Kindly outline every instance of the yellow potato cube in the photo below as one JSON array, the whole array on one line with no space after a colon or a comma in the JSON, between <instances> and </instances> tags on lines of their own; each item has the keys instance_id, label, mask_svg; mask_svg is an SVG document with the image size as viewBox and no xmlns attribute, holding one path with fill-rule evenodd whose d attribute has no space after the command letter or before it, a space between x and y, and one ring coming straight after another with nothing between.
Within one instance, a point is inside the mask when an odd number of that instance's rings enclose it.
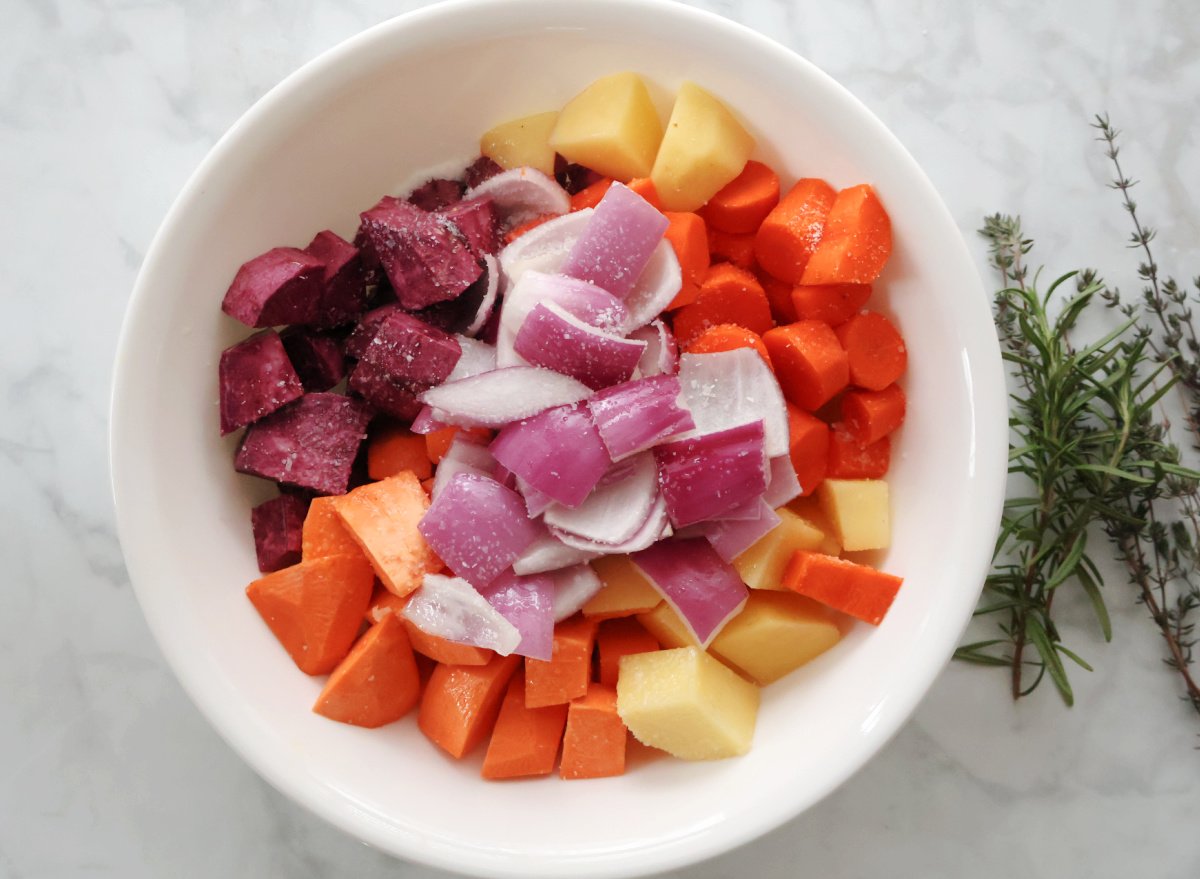
<instances>
[{"instance_id":1,"label":"yellow potato cube","mask_svg":"<svg viewBox=\"0 0 1200 879\"><path fill-rule=\"evenodd\" d=\"M811 496L795 499L787 505L788 509L825 535L825 540L814 550L827 555L840 556L843 550L831 521L823 510L817 497Z\"/></svg>"},{"instance_id":2,"label":"yellow potato cube","mask_svg":"<svg viewBox=\"0 0 1200 879\"><path fill-rule=\"evenodd\" d=\"M650 175L664 209L672 211L695 211L741 172L756 145L754 140L725 106L711 94L693 83L685 82L680 88Z\"/></svg>"},{"instance_id":3,"label":"yellow potato cube","mask_svg":"<svg viewBox=\"0 0 1200 879\"><path fill-rule=\"evenodd\" d=\"M821 507L831 522L844 550L857 551L888 548L890 542L890 521L888 487L886 482L881 480L851 480L827 479L816 489Z\"/></svg>"},{"instance_id":4,"label":"yellow potato cube","mask_svg":"<svg viewBox=\"0 0 1200 879\"><path fill-rule=\"evenodd\" d=\"M490 158L503 168L510 169L521 167L534 168L550 176L554 175L555 149L549 145L549 138L559 116L556 110L512 120L498 125L482 135L480 142L481 153Z\"/></svg>"},{"instance_id":5,"label":"yellow potato cube","mask_svg":"<svg viewBox=\"0 0 1200 879\"><path fill-rule=\"evenodd\" d=\"M604 587L583 606L582 611L586 617L605 619L632 615L652 610L662 603L662 597L630 560L627 555L603 556L590 563Z\"/></svg>"},{"instance_id":6,"label":"yellow potato cube","mask_svg":"<svg viewBox=\"0 0 1200 879\"><path fill-rule=\"evenodd\" d=\"M772 683L832 647L841 638L841 632L825 610L815 602L793 593L757 591L752 592L742 612L729 621L710 645L711 654L762 686Z\"/></svg>"},{"instance_id":7,"label":"yellow potato cube","mask_svg":"<svg viewBox=\"0 0 1200 879\"><path fill-rule=\"evenodd\" d=\"M699 647L699 643L690 630L676 612L667 602L663 601L652 610L638 614L638 620L649 633L665 648L675 648L691 646Z\"/></svg>"},{"instance_id":8,"label":"yellow potato cube","mask_svg":"<svg viewBox=\"0 0 1200 879\"><path fill-rule=\"evenodd\" d=\"M631 72L622 72L598 79L573 98L561 111L549 139L549 145L571 162L579 163L601 174L625 182L635 178L649 176L663 134L662 125L645 84L638 74Z\"/></svg>"},{"instance_id":9,"label":"yellow potato cube","mask_svg":"<svg viewBox=\"0 0 1200 879\"><path fill-rule=\"evenodd\" d=\"M782 508L776 511L781 520L779 525L734 559L733 565L748 587L757 590L784 590L781 580L784 570L796 550L826 551L829 539L822 529L810 519L806 518L787 508Z\"/></svg>"},{"instance_id":10,"label":"yellow potato cube","mask_svg":"<svg viewBox=\"0 0 1200 879\"><path fill-rule=\"evenodd\" d=\"M746 681L698 648L688 647L625 656L621 658L617 690L617 711L627 727L638 741L686 760L712 760L745 754L751 746L759 701L758 687Z\"/></svg>"}]
</instances>

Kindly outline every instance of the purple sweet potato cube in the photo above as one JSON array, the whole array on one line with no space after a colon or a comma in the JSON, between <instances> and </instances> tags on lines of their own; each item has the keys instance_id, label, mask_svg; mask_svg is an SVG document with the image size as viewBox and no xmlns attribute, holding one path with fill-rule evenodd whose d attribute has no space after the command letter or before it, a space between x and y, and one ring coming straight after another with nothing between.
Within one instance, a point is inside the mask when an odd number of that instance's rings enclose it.
<instances>
[{"instance_id":1,"label":"purple sweet potato cube","mask_svg":"<svg viewBox=\"0 0 1200 879\"><path fill-rule=\"evenodd\" d=\"M273 413L304 394L304 387L278 334L273 330L267 330L251 336L223 351L219 363L219 406L221 435L226 435Z\"/></svg>"},{"instance_id":2,"label":"purple sweet potato cube","mask_svg":"<svg viewBox=\"0 0 1200 879\"><path fill-rule=\"evenodd\" d=\"M363 315L354 329L347 338L344 349L347 356L354 359L361 359L367 347L374 337L380 325L390 314L402 311L397 303L388 303L372 310Z\"/></svg>"},{"instance_id":3,"label":"purple sweet potato cube","mask_svg":"<svg viewBox=\"0 0 1200 879\"><path fill-rule=\"evenodd\" d=\"M235 457L235 468L240 472L273 480L292 486L309 489L319 494L343 494L347 489L356 455L366 435L366 428L373 414L371 408L363 401L332 393L313 393L257 422L246 433Z\"/></svg>"},{"instance_id":4,"label":"purple sweet potato cube","mask_svg":"<svg viewBox=\"0 0 1200 879\"><path fill-rule=\"evenodd\" d=\"M464 170L464 178L468 189L475 187L486 180L503 172L503 168L492 159L481 155Z\"/></svg>"},{"instance_id":5,"label":"purple sweet potato cube","mask_svg":"<svg viewBox=\"0 0 1200 879\"><path fill-rule=\"evenodd\" d=\"M573 195L604 178L599 173L579 164L569 163L560 155L556 153L555 162L555 176L557 181L569 194Z\"/></svg>"},{"instance_id":6,"label":"purple sweet potato cube","mask_svg":"<svg viewBox=\"0 0 1200 879\"><path fill-rule=\"evenodd\" d=\"M402 311L394 311L381 322L349 377L348 390L360 395L376 409L391 416L408 421L416 417L422 407L417 398L418 394L443 382L453 369L461 355L461 347L454 337Z\"/></svg>"},{"instance_id":7,"label":"purple sweet potato cube","mask_svg":"<svg viewBox=\"0 0 1200 879\"><path fill-rule=\"evenodd\" d=\"M332 327L351 322L365 311L367 302L366 274L362 258L357 248L330 230L319 232L304 251L321 260L324 266L322 291L317 318L312 322L321 327Z\"/></svg>"},{"instance_id":8,"label":"purple sweet potato cube","mask_svg":"<svg viewBox=\"0 0 1200 879\"><path fill-rule=\"evenodd\" d=\"M483 269L469 245L439 216L422 210L414 205L386 196L374 207L361 215L362 230L381 263L402 307L413 310L457 297L479 277Z\"/></svg>"},{"instance_id":9,"label":"purple sweet potato cube","mask_svg":"<svg viewBox=\"0 0 1200 879\"><path fill-rule=\"evenodd\" d=\"M296 564L301 560L301 541L302 527L310 502L307 498L293 494L282 494L253 508L251 515L253 533L258 566L261 572L268 573Z\"/></svg>"},{"instance_id":10,"label":"purple sweet potato cube","mask_svg":"<svg viewBox=\"0 0 1200 879\"><path fill-rule=\"evenodd\" d=\"M460 201L466 188L461 181L443 178L435 178L427 181L412 191L407 198L409 202L426 211L434 211Z\"/></svg>"},{"instance_id":11,"label":"purple sweet potato cube","mask_svg":"<svg viewBox=\"0 0 1200 879\"><path fill-rule=\"evenodd\" d=\"M477 256L498 253L501 243L499 217L491 198L485 196L456 203L439 211L438 215L446 219L468 243Z\"/></svg>"},{"instance_id":12,"label":"purple sweet potato cube","mask_svg":"<svg viewBox=\"0 0 1200 879\"><path fill-rule=\"evenodd\" d=\"M288 329L281 337L284 348L306 392L317 392L329 390L346 376L346 364L341 341L333 335L302 327Z\"/></svg>"},{"instance_id":13,"label":"purple sweet potato cube","mask_svg":"<svg viewBox=\"0 0 1200 879\"><path fill-rule=\"evenodd\" d=\"M223 311L246 325L257 328L299 323L310 323L317 319L323 285L324 263L318 258L295 248L279 246L243 264L239 269L222 302Z\"/></svg>"}]
</instances>

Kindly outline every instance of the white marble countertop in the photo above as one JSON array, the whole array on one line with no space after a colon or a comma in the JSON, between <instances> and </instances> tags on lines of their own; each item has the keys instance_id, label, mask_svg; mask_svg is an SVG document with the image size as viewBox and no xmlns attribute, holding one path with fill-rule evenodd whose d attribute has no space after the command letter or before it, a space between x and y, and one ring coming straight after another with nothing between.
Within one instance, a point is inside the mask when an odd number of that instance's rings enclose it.
<instances>
[{"instance_id":1,"label":"white marble countertop","mask_svg":"<svg viewBox=\"0 0 1200 879\"><path fill-rule=\"evenodd\" d=\"M273 792L217 737L174 682L148 632L127 581L114 531L105 443L108 386L119 323L140 261L161 217L193 168L228 125L277 80L321 51L370 24L420 4L417 0L5 0L0 33L0 239L4 244L0 438L0 696L0 877L413 877L436 875L369 850ZM1136 281L1123 218L1087 123L1092 113L1107 110L1122 129L1142 209L1160 226L1159 259L1187 278L1200 271L1200 22L1189 2L1090 0L997 3L770 0L706 0L700 4L764 31L805 55L848 86L892 128L929 173L983 261L974 231L987 211L1019 212L1055 270L1091 263L1130 290ZM1072 643L1098 665L1095 674L1076 673L1077 706L1067 711L1048 686L1014 707L998 674L953 664L897 738L849 783L809 813L748 847L675 877L1062 877L1152 875L1164 879L1200 876L1198 718L1180 701L1149 622L1118 575L1107 585L1117 635L1107 648L1069 605L1062 608Z\"/></svg>"}]
</instances>

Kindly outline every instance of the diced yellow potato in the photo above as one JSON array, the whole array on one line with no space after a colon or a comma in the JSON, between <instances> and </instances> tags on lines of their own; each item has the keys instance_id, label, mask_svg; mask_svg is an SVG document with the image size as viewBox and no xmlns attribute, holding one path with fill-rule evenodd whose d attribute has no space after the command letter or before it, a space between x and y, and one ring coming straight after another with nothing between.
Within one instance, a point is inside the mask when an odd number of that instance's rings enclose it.
<instances>
[{"instance_id":1,"label":"diced yellow potato","mask_svg":"<svg viewBox=\"0 0 1200 879\"><path fill-rule=\"evenodd\" d=\"M888 548L890 541L890 523L888 485L884 480L854 480L826 479L816 490L822 508L832 524L844 550L857 551Z\"/></svg>"},{"instance_id":2,"label":"diced yellow potato","mask_svg":"<svg viewBox=\"0 0 1200 879\"><path fill-rule=\"evenodd\" d=\"M748 587L757 590L783 590L782 575L793 553L797 550L822 551L827 542L826 534L811 521L786 508L780 508L777 512L781 520L779 525L734 559L733 565Z\"/></svg>"},{"instance_id":3,"label":"diced yellow potato","mask_svg":"<svg viewBox=\"0 0 1200 879\"><path fill-rule=\"evenodd\" d=\"M603 584L603 588L585 604L582 610L584 616L600 619L628 616L650 611L662 603L662 597L626 555L602 556L590 563Z\"/></svg>"},{"instance_id":4,"label":"diced yellow potato","mask_svg":"<svg viewBox=\"0 0 1200 879\"><path fill-rule=\"evenodd\" d=\"M635 739L685 760L712 760L745 754L751 746L759 701L759 689L698 648L686 647L624 656L621 660L617 687L619 715Z\"/></svg>"},{"instance_id":5,"label":"diced yellow potato","mask_svg":"<svg viewBox=\"0 0 1200 879\"><path fill-rule=\"evenodd\" d=\"M558 118L558 111L550 111L512 120L496 126L482 135L480 142L481 153L490 158L503 168L510 169L521 167L535 168L550 176L554 175L555 149L549 145L549 138Z\"/></svg>"},{"instance_id":6,"label":"diced yellow potato","mask_svg":"<svg viewBox=\"0 0 1200 879\"><path fill-rule=\"evenodd\" d=\"M727 623L709 647L711 654L762 686L772 683L832 647L842 637L839 628L819 604L794 593L758 591L752 592L742 612Z\"/></svg>"},{"instance_id":7,"label":"diced yellow potato","mask_svg":"<svg viewBox=\"0 0 1200 879\"><path fill-rule=\"evenodd\" d=\"M700 207L742 171L755 146L754 140L727 108L711 94L693 83L685 82L680 88L650 175L664 209L672 211L693 211Z\"/></svg>"},{"instance_id":8,"label":"diced yellow potato","mask_svg":"<svg viewBox=\"0 0 1200 879\"><path fill-rule=\"evenodd\" d=\"M690 630L676 612L667 602L663 601L652 610L638 614L638 620L649 633L665 648L676 648L690 646L699 647L699 643Z\"/></svg>"},{"instance_id":9,"label":"diced yellow potato","mask_svg":"<svg viewBox=\"0 0 1200 879\"><path fill-rule=\"evenodd\" d=\"M843 549L835 529L816 496L810 496L795 499L787 505L788 509L825 535L825 539L820 546L816 547L815 551L828 555L841 556Z\"/></svg>"},{"instance_id":10,"label":"diced yellow potato","mask_svg":"<svg viewBox=\"0 0 1200 879\"><path fill-rule=\"evenodd\" d=\"M573 98L561 111L549 139L549 145L571 162L579 163L601 174L625 182L635 178L649 176L663 133L662 125L644 82L635 72L622 72L598 79Z\"/></svg>"}]
</instances>

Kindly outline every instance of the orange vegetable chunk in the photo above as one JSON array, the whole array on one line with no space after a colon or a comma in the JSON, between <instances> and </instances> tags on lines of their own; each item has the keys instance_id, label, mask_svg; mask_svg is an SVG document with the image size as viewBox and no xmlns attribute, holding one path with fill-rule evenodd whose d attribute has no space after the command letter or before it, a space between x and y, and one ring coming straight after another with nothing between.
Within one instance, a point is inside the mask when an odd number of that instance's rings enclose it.
<instances>
[{"instance_id":1,"label":"orange vegetable chunk","mask_svg":"<svg viewBox=\"0 0 1200 879\"><path fill-rule=\"evenodd\" d=\"M247 596L268 626L301 670L310 675L328 674L344 658L354 642L371 598L374 576L370 564L360 553L307 560L264 576L250 583L246 590Z\"/></svg>"},{"instance_id":2,"label":"orange vegetable chunk","mask_svg":"<svg viewBox=\"0 0 1200 879\"><path fill-rule=\"evenodd\" d=\"M375 728L400 719L416 705L420 694L420 681L417 667L405 628L394 614L386 614L381 621L368 630L333 671L312 710L330 719L362 727Z\"/></svg>"},{"instance_id":3,"label":"orange vegetable chunk","mask_svg":"<svg viewBox=\"0 0 1200 879\"><path fill-rule=\"evenodd\" d=\"M819 244L806 265L799 283L806 284L869 284L879 276L891 253L892 240L890 219L870 184L861 184L839 191L826 219Z\"/></svg>"},{"instance_id":4,"label":"orange vegetable chunk","mask_svg":"<svg viewBox=\"0 0 1200 879\"><path fill-rule=\"evenodd\" d=\"M362 550L336 513L334 505L335 496L320 496L312 500L302 528L302 559L309 560L338 555L362 555Z\"/></svg>"},{"instance_id":5,"label":"orange vegetable chunk","mask_svg":"<svg viewBox=\"0 0 1200 879\"><path fill-rule=\"evenodd\" d=\"M432 466L427 454L425 437L396 425L388 425L377 432L368 440L367 453L368 476L373 480L380 480L409 470L421 481L432 476Z\"/></svg>"},{"instance_id":6,"label":"orange vegetable chunk","mask_svg":"<svg viewBox=\"0 0 1200 879\"><path fill-rule=\"evenodd\" d=\"M571 702L568 712L560 770L561 777L565 779L597 778L621 775L625 770L627 730L617 711L617 695L614 687L601 684L592 684L584 697Z\"/></svg>"},{"instance_id":7,"label":"orange vegetable chunk","mask_svg":"<svg viewBox=\"0 0 1200 879\"><path fill-rule=\"evenodd\" d=\"M695 302L680 309L675 316L673 329L680 344L685 345L710 327L724 324L736 324L761 335L774 325L765 293L753 274L734 265L724 263L711 266L705 276Z\"/></svg>"},{"instance_id":8,"label":"orange vegetable chunk","mask_svg":"<svg viewBox=\"0 0 1200 879\"><path fill-rule=\"evenodd\" d=\"M793 303L793 297L794 285L788 282L779 280L758 266L755 273L767 296L773 319L777 325L782 325L795 322L799 319Z\"/></svg>"},{"instance_id":9,"label":"orange vegetable chunk","mask_svg":"<svg viewBox=\"0 0 1200 879\"><path fill-rule=\"evenodd\" d=\"M669 222L664 236L671 245L679 262L684 279L693 283L697 287L702 282L710 264L710 256L705 222L698 214L689 212L664 212Z\"/></svg>"},{"instance_id":10,"label":"orange vegetable chunk","mask_svg":"<svg viewBox=\"0 0 1200 879\"><path fill-rule=\"evenodd\" d=\"M662 601L662 597L626 555L611 555L592 560L591 566L602 582L603 588L584 605L582 612L584 616L598 620L627 616L652 610Z\"/></svg>"},{"instance_id":11,"label":"orange vegetable chunk","mask_svg":"<svg viewBox=\"0 0 1200 879\"><path fill-rule=\"evenodd\" d=\"M523 676L515 675L510 682L496 721L482 767L482 777L491 780L547 775L553 772L567 719L568 706L564 704L529 709L525 703L525 681Z\"/></svg>"},{"instance_id":12,"label":"orange vegetable chunk","mask_svg":"<svg viewBox=\"0 0 1200 879\"><path fill-rule=\"evenodd\" d=\"M861 564L811 551L799 550L793 556L784 574L783 585L796 592L872 625L878 625L889 609L903 581L898 577Z\"/></svg>"},{"instance_id":13,"label":"orange vegetable chunk","mask_svg":"<svg viewBox=\"0 0 1200 879\"><path fill-rule=\"evenodd\" d=\"M554 632L552 659L547 661L529 658L525 663L526 705L531 708L567 703L586 694L591 674L591 662L597 622L586 618L568 619L558 624Z\"/></svg>"},{"instance_id":14,"label":"orange vegetable chunk","mask_svg":"<svg viewBox=\"0 0 1200 879\"><path fill-rule=\"evenodd\" d=\"M754 233L780 200L780 182L775 172L765 164L754 160L749 160L739 175L714 195L700 211L710 226L726 233Z\"/></svg>"},{"instance_id":15,"label":"orange vegetable chunk","mask_svg":"<svg viewBox=\"0 0 1200 879\"><path fill-rule=\"evenodd\" d=\"M876 442L865 446L841 424L835 424L830 435L829 460L826 474L827 478L848 479L879 479L885 476L890 466L891 446L890 437L886 436Z\"/></svg>"},{"instance_id":16,"label":"orange vegetable chunk","mask_svg":"<svg viewBox=\"0 0 1200 879\"><path fill-rule=\"evenodd\" d=\"M631 180L625 185L634 192L641 197L653 207L661 212L662 206L656 189L652 180L646 176L642 178L635 178Z\"/></svg>"},{"instance_id":17,"label":"orange vegetable chunk","mask_svg":"<svg viewBox=\"0 0 1200 879\"><path fill-rule=\"evenodd\" d=\"M786 399L809 412L817 410L845 388L849 380L849 369L847 355L833 330L824 322L808 320L773 329L763 334L763 340L766 345L780 385Z\"/></svg>"},{"instance_id":18,"label":"orange vegetable chunk","mask_svg":"<svg viewBox=\"0 0 1200 879\"><path fill-rule=\"evenodd\" d=\"M735 234L709 228L708 233L708 244L712 262L726 262L749 271L755 267L755 234Z\"/></svg>"},{"instance_id":19,"label":"orange vegetable chunk","mask_svg":"<svg viewBox=\"0 0 1200 879\"><path fill-rule=\"evenodd\" d=\"M448 665L479 666L488 664L495 655L494 650L454 642L442 637L424 632L409 620L405 619L405 625L414 650L423 655L437 662Z\"/></svg>"},{"instance_id":20,"label":"orange vegetable chunk","mask_svg":"<svg viewBox=\"0 0 1200 879\"><path fill-rule=\"evenodd\" d=\"M831 431L828 424L788 402L787 407L790 437L789 455L800 485L802 497L811 495L824 479L828 469Z\"/></svg>"},{"instance_id":21,"label":"orange vegetable chunk","mask_svg":"<svg viewBox=\"0 0 1200 879\"><path fill-rule=\"evenodd\" d=\"M604 178L588 186L570 197L570 211L576 211L588 208L593 208L597 205L614 182L611 178Z\"/></svg>"},{"instance_id":22,"label":"orange vegetable chunk","mask_svg":"<svg viewBox=\"0 0 1200 879\"><path fill-rule=\"evenodd\" d=\"M755 241L755 254L758 264L766 271L780 280L794 284L800 283L807 265L821 239L827 217L838 195L826 181L814 178L805 178L798 181L764 219L757 231Z\"/></svg>"},{"instance_id":23,"label":"orange vegetable chunk","mask_svg":"<svg viewBox=\"0 0 1200 879\"><path fill-rule=\"evenodd\" d=\"M898 385L893 384L880 391L849 391L842 397L841 410L843 422L848 432L864 445L870 445L889 435L904 422L906 411L906 396Z\"/></svg>"},{"instance_id":24,"label":"orange vegetable chunk","mask_svg":"<svg viewBox=\"0 0 1200 879\"><path fill-rule=\"evenodd\" d=\"M601 623L596 635L600 683L615 687L618 677L620 658L625 655L647 652L660 649L658 641L633 617L607 620Z\"/></svg>"},{"instance_id":25,"label":"orange vegetable chunk","mask_svg":"<svg viewBox=\"0 0 1200 879\"><path fill-rule=\"evenodd\" d=\"M836 334L846 352L849 372L849 381L856 386L870 390L882 390L897 381L903 374L907 365L907 353L904 341L897 329L885 316L876 312L865 312L856 315L837 327Z\"/></svg>"},{"instance_id":26,"label":"orange vegetable chunk","mask_svg":"<svg viewBox=\"0 0 1200 879\"><path fill-rule=\"evenodd\" d=\"M385 586L397 596L406 596L420 586L425 573L437 571L441 567L417 527L429 504L429 498L415 476L406 471L381 481L360 486L347 494L334 499L335 510L368 557Z\"/></svg>"},{"instance_id":27,"label":"orange vegetable chunk","mask_svg":"<svg viewBox=\"0 0 1200 879\"><path fill-rule=\"evenodd\" d=\"M447 427L426 434L425 439L427 455L431 463L436 464L440 463L456 436L464 428L454 427ZM493 433L485 428L471 428L464 431L469 435L474 436L485 442L490 441Z\"/></svg>"},{"instance_id":28,"label":"orange vegetable chunk","mask_svg":"<svg viewBox=\"0 0 1200 879\"><path fill-rule=\"evenodd\" d=\"M735 324L722 324L706 330L686 345L684 350L688 353L713 353L727 351L739 348L750 348L756 351L769 366L771 366L769 354L760 336L752 331Z\"/></svg>"},{"instance_id":29,"label":"orange vegetable chunk","mask_svg":"<svg viewBox=\"0 0 1200 879\"><path fill-rule=\"evenodd\" d=\"M492 730L507 686L520 664L519 655L497 656L486 665L476 666L437 665L427 683L418 714L418 726L429 739L453 757L461 758L476 748Z\"/></svg>"},{"instance_id":30,"label":"orange vegetable chunk","mask_svg":"<svg viewBox=\"0 0 1200 879\"><path fill-rule=\"evenodd\" d=\"M865 306L872 293L872 286L868 284L836 284L832 285L798 285L791 289L791 300L796 319L805 320L821 320L833 327L837 327L851 318Z\"/></svg>"}]
</instances>

